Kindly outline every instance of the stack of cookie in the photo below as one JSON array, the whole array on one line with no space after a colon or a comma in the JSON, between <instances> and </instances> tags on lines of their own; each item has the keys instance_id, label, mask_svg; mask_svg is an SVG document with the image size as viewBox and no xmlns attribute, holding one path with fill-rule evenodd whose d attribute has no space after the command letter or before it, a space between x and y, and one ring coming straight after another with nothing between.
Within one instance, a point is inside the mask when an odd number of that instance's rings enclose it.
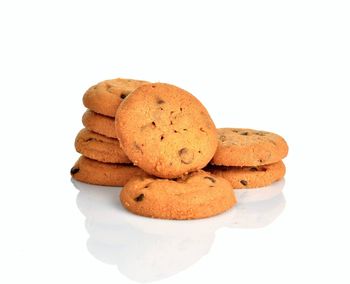
<instances>
[{"instance_id":1,"label":"stack of cookie","mask_svg":"<svg viewBox=\"0 0 350 284\"><path fill-rule=\"evenodd\" d=\"M281 160L287 155L288 148L283 138L275 134L247 129L217 129L205 107L192 95L184 90L169 84L122 79L115 79L102 82L90 88L84 95L84 104L88 109L82 118L85 129L81 130L76 139L76 150L82 155L71 171L72 176L79 181L101 185L124 186L120 196L121 202L126 209L136 214L150 217L170 219L190 219L203 218L219 214L234 206L236 199L232 188L244 188L264 186L284 176L285 168Z\"/></svg>"},{"instance_id":2,"label":"stack of cookie","mask_svg":"<svg viewBox=\"0 0 350 284\"><path fill-rule=\"evenodd\" d=\"M250 129L232 128L217 129L219 142L217 150L211 162L211 165L206 168L206 170L217 176L223 177L229 181L234 189L253 188L263 187L271 184L279 180L284 177L286 169L282 159L287 156L288 150L288 146L285 140L279 135L269 132Z\"/></svg>"},{"instance_id":3,"label":"stack of cookie","mask_svg":"<svg viewBox=\"0 0 350 284\"><path fill-rule=\"evenodd\" d=\"M133 176L146 174L140 168L133 166L131 162L120 147L115 130L115 111L128 94L138 87L148 82L118 78L101 82L89 88L86 92L83 98L83 103L88 109L84 114L82 118L82 122L85 128L80 131L76 137L75 146L76 150L82 155L71 170L71 174L76 180L97 185L122 186Z\"/></svg>"}]
</instances>

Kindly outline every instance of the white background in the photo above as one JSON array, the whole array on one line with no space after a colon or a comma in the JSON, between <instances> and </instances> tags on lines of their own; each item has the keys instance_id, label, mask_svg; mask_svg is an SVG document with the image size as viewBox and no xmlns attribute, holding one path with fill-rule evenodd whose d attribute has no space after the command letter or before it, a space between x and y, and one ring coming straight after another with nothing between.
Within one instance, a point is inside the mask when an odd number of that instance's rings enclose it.
<instances>
[{"instance_id":1,"label":"white background","mask_svg":"<svg viewBox=\"0 0 350 284\"><path fill-rule=\"evenodd\" d=\"M349 283L350 244L349 129L350 61L350 1L51 1L0 1L0 109L1 128L0 283L131 283L158 280L162 283L294 283L303 282ZM120 207L117 215L117 192L85 188L82 193L74 187L68 172L78 156L73 147L75 136L82 126L81 119L84 109L81 100L84 91L95 82L116 77L132 78L173 83L193 93L206 105L218 127L249 127L276 132L285 137L290 147L284 189L284 198L266 226L248 229L222 226L214 220L176 230L178 224L151 222L128 215ZM270 214L270 204L259 207L237 207L253 213L252 223L265 222L264 214Z\"/></svg>"}]
</instances>

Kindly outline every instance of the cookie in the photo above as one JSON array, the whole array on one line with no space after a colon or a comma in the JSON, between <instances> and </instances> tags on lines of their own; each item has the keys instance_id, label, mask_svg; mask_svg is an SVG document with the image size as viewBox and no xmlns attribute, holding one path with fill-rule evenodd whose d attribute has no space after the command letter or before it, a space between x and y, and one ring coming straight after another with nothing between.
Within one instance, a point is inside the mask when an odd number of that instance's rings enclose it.
<instances>
[{"instance_id":1,"label":"cookie","mask_svg":"<svg viewBox=\"0 0 350 284\"><path fill-rule=\"evenodd\" d=\"M99 134L112 138L118 138L116 137L115 128L115 122L114 118L113 118L96 113L90 110L87 110L84 114L82 118L82 122L83 124L87 129Z\"/></svg>"},{"instance_id":2,"label":"cookie","mask_svg":"<svg viewBox=\"0 0 350 284\"><path fill-rule=\"evenodd\" d=\"M87 129L82 129L78 134L75 141L75 145L76 151L89 158L95 160L102 162L109 163L130 163L130 161L123 151L120 147L119 141L117 139L109 138L105 136L95 133Z\"/></svg>"},{"instance_id":3,"label":"cookie","mask_svg":"<svg viewBox=\"0 0 350 284\"><path fill-rule=\"evenodd\" d=\"M263 187L271 184L279 180L284 177L286 170L284 163L281 161L271 164L254 167L238 167L216 166L210 166L205 169L210 172L214 175L227 179L231 184L234 189L253 188Z\"/></svg>"},{"instance_id":4,"label":"cookie","mask_svg":"<svg viewBox=\"0 0 350 284\"><path fill-rule=\"evenodd\" d=\"M162 83L155 83L141 86L129 95L120 106L116 114L116 131L122 148L132 162L151 174L163 178L174 178L202 168L212 159L217 147L216 128L205 107L191 94L175 86Z\"/></svg>"},{"instance_id":5,"label":"cookie","mask_svg":"<svg viewBox=\"0 0 350 284\"><path fill-rule=\"evenodd\" d=\"M144 84L146 84L149 82L129 79L116 78L118 79L106 80L101 82L89 88L86 92L83 97L83 104L89 109L97 113L110 117L114 117L117 109L121 102L135 89Z\"/></svg>"},{"instance_id":6,"label":"cookie","mask_svg":"<svg viewBox=\"0 0 350 284\"><path fill-rule=\"evenodd\" d=\"M236 128L219 128L217 132L219 142L217 150L210 164L218 165L233 166L254 166L265 165L275 163L287 156L288 152L288 146L285 140L279 135L269 132L250 129Z\"/></svg>"},{"instance_id":7,"label":"cookie","mask_svg":"<svg viewBox=\"0 0 350 284\"><path fill-rule=\"evenodd\" d=\"M118 164L104 163L100 162L81 156L72 168L71 173L72 177L77 180L82 182L91 184L109 186L124 186L130 178L137 176L146 176L145 172L139 168L131 165L123 164Z\"/></svg>"},{"instance_id":8,"label":"cookie","mask_svg":"<svg viewBox=\"0 0 350 284\"><path fill-rule=\"evenodd\" d=\"M126 209L138 215L156 218L169 219L196 219L210 217L221 213L231 208L236 202L236 198L229 182L221 177L216 177L204 171L198 171L174 180L152 178L150 177L146 178L138 177L133 178L125 185L120 194L120 198L121 202Z\"/></svg>"}]
</instances>

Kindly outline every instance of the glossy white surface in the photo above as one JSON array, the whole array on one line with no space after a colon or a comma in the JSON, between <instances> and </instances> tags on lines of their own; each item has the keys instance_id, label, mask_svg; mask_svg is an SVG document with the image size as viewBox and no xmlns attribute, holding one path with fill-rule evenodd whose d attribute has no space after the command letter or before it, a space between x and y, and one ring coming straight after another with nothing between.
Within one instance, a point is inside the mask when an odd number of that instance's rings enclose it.
<instances>
[{"instance_id":1,"label":"glossy white surface","mask_svg":"<svg viewBox=\"0 0 350 284\"><path fill-rule=\"evenodd\" d=\"M153 281L157 283L267 283L271 284L320 283L349 283L350 243L349 136L350 18L349 1L318 1L306 0L284 1L163 1L159 0L41 1L0 1L0 191L0 283L60 283L136 283ZM236 209L210 219L186 222L153 220L132 215L121 208L117 197L119 189L101 189L72 183L69 171L78 156L73 145L76 134L82 128L81 117L85 110L81 101L84 90L102 79L121 77L173 83L193 93L204 103L218 127L248 127L276 132L285 137L291 149L285 161L287 168L282 195L275 186L269 197L262 191L242 195Z\"/></svg>"},{"instance_id":2,"label":"glossy white surface","mask_svg":"<svg viewBox=\"0 0 350 284\"><path fill-rule=\"evenodd\" d=\"M223 227L234 228L261 228L266 226L281 214L285 205L285 201L282 191L284 180L262 190L243 190L238 192L237 197L239 202L237 206L221 215L206 219L187 221L162 220L146 218L134 215L126 211L119 202L119 197L120 188L103 187L88 185L72 180L73 184L79 191L77 198L77 205L80 211L85 217L85 227L89 235L87 242L87 249L95 258L107 264L116 265L121 273L133 280L145 282L164 279L189 267L198 261L209 252L215 238L215 231Z\"/></svg>"}]
</instances>

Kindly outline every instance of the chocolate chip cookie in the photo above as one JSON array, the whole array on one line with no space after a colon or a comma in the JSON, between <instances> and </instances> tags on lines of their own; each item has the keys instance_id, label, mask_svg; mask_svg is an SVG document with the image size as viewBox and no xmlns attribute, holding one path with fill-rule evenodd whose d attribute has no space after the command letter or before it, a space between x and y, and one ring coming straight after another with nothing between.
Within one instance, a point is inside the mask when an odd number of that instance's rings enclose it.
<instances>
[{"instance_id":1,"label":"chocolate chip cookie","mask_svg":"<svg viewBox=\"0 0 350 284\"><path fill-rule=\"evenodd\" d=\"M229 209L236 203L236 199L230 184L228 181L220 177L216 177L204 171L198 171L174 180L139 177L132 178L124 187L120 194L120 198L121 202L126 209L136 214L149 217L168 219L193 219L204 218L216 215Z\"/></svg>"},{"instance_id":2,"label":"chocolate chip cookie","mask_svg":"<svg viewBox=\"0 0 350 284\"><path fill-rule=\"evenodd\" d=\"M131 93L120 106L116 114L116 131L122 148L132 162L151 174L162 178L174 178L202 168L211 160L216 150L218 141L215 126L206 109L193 95L173 85L161 83L142 85Z\"/></svg>"},{"instance_id":3,"label":"chocolate chip cookie","mask_svg":"<svg viewBox=\"0 0 350 284\"><path fill-rule=\"evenodd\" d=\"M89 88L84 95L83 100L84 105L89 109L97 113L105 115L110 117L114 117L117 109L120 104L133 90L142 85L149 82L144 81L128 79L117 78L117 79L106 80L99 83Z\"/></svg>"},{"instance_id":4,"label":"chocolate chip cookie","mask_svg":"<svg viewBox=\"0 0 350 284\"><path fill-rule=\"evenodd\" d=\"M216 130L219 142L216 152L210 164L218 165L233 166L256 166L276 163L288 155L288 146L285 140L279 135L269 132L250 129L236 128L220 128Z\"/></svg>"},{"instance_id":5,"label":"chocolate chip cookie","mask_svg":"<svg viewBox=\"0 0 350 284\"><path fill-rule=\"evenodd\" d=\"M146 173L139 168L131 165L125 164L118 164L104 163L93 160L83 156L82 155L71 169L71 174L73 178L79 181L91 184L109 186L124 186L130 178L137 176L146 176Z\"/></svg>"},{"instance_id":6,"label":"chocolate chip cookie","mask_svg":"<svg viewBox=\"0 0 350 284\"><path fill-rule=\"evenodd\" d=\"M120 147L119 141L117 139L109 138L105 136L95 133L87 129L82 129L78 134L75 141L75 145L76 151L89 158L95 160L102 162L109 163L130 163L130 161L123 151Z\"/></svg>"}]
</instances>

